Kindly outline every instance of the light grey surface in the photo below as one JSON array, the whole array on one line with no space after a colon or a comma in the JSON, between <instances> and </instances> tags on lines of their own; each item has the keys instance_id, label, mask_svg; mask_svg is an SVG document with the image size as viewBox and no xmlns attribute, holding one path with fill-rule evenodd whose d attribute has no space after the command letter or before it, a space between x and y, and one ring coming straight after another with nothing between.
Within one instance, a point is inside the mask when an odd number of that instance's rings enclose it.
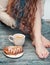
<instances>
[{"instance_id":1,"label":"light grey surface","mask_svg":"<svg viewBox=\"0 0 50 65\"><path fill-rule=\"evenodd\" d=\"M18 29L14 29L14 30L8 27L0 22L0 65L50 65L50 54L49 57L46 59L39 59L35 52L35 49L32 45L32 43L30 39L28 38L27 37L25 43L23 47L24 51L24 55L21 57L17 59L13 59L9 58L4 55L2 50L3 48L3 47L12 45L14 44L10 43L10 41L8 39L8 35L18 33L19 31L16 30ZM42 34L48 39L50 39L50 26L43 21L42 24ZM50 47L48 50L50 51ZM22 32L20 32L20 33L21 33Z\"/></svg>"}]
</instances>

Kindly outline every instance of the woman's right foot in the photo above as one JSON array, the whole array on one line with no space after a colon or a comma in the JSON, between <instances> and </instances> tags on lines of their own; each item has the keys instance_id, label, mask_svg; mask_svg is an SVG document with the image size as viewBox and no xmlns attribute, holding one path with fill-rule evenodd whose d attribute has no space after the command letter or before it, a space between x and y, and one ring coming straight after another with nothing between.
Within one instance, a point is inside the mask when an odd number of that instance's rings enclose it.
<instances>
[{"instance_id":1,"label":"woman's right foot","mask_svg":"<svg viewBox=\"0 0 50 65\"><path fill-rule=\"evenodd\" d=\"M38 57L44 59L42 58L47 58L49 54L48 50L41 44L43 43L37 43L39 42L35 43L35 45L34 45L36 49L36 54L37 52Z\"/></svg>"}]
</instances>

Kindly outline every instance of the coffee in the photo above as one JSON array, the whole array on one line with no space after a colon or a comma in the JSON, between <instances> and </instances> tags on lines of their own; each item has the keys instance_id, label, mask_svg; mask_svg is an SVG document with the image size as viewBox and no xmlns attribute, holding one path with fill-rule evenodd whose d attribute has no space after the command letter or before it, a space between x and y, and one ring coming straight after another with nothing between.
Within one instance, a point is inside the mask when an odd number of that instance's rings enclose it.
<instances>
[{"instance_id":1,"label":"coffee","mask_svg":"<svg viewBox=\"0 0 50 65\"><path fill-rule=\"evenodd\" d=\"M10 35L9 34L9 38L10 42L12 42L16 45L23 45L25 41L25 36L26 35L22 34L16 33L18 34Z\"/></svg>"}]
</instances>

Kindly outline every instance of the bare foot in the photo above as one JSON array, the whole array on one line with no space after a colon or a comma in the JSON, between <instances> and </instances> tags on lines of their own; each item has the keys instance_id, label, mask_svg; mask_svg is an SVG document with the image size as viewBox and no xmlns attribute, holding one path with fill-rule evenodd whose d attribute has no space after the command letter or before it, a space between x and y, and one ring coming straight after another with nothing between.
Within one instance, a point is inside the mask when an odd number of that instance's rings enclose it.
<instances>
[{"instance_id":1,"label":"bare foot","mask_svg":"<svg viewBox=\"0 0 50 65\"><path fill-rule=\"evenodd\" d=\"M48 40L43 36L41 36L42 38L42 42L45 47L49 48L50 46L50 41Z\"/></svg>"},{"instance_id":2,"label":"bare foot","mask_svg":"<svg viewBox=\"0 0 50 65\"><path fill-rule=\"evenodd\" d=\"M41 58L44 59L42 58L47 58L49 54L48 50L40 43L36 43L38 44L35 44L36 52L40 59Z\"/></svg>"},{"instance_id":3,"label":"bare foot","mask_svg":"<svg viewBox=\"0 0 50 65\"><path fill-rule=\"evenodd\" d=\"M41 36L42 44L45 46L43 47L49 48L50 46L50 41L43 36ZM35 46L35 40L33 43L33 46Z\"/></svg>"}]
</instances>

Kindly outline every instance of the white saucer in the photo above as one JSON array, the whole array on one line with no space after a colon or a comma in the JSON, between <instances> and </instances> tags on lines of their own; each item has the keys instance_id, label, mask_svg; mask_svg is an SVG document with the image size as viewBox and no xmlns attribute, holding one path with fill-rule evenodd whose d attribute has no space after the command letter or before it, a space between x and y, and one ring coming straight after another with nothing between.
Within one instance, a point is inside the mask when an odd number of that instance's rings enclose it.
<instances>
[{"instance_id":1,"label":"white saucer","mask_svg":"<svg viewBox=\"0 0 50 65\"><path fill-rule=\"evenodd\" d=\"M24 53L23 51L22 53L15 55L8 55L4 53L4 55L10 58L17 58L21 57Z\"/></svg>"}]
</instances>

